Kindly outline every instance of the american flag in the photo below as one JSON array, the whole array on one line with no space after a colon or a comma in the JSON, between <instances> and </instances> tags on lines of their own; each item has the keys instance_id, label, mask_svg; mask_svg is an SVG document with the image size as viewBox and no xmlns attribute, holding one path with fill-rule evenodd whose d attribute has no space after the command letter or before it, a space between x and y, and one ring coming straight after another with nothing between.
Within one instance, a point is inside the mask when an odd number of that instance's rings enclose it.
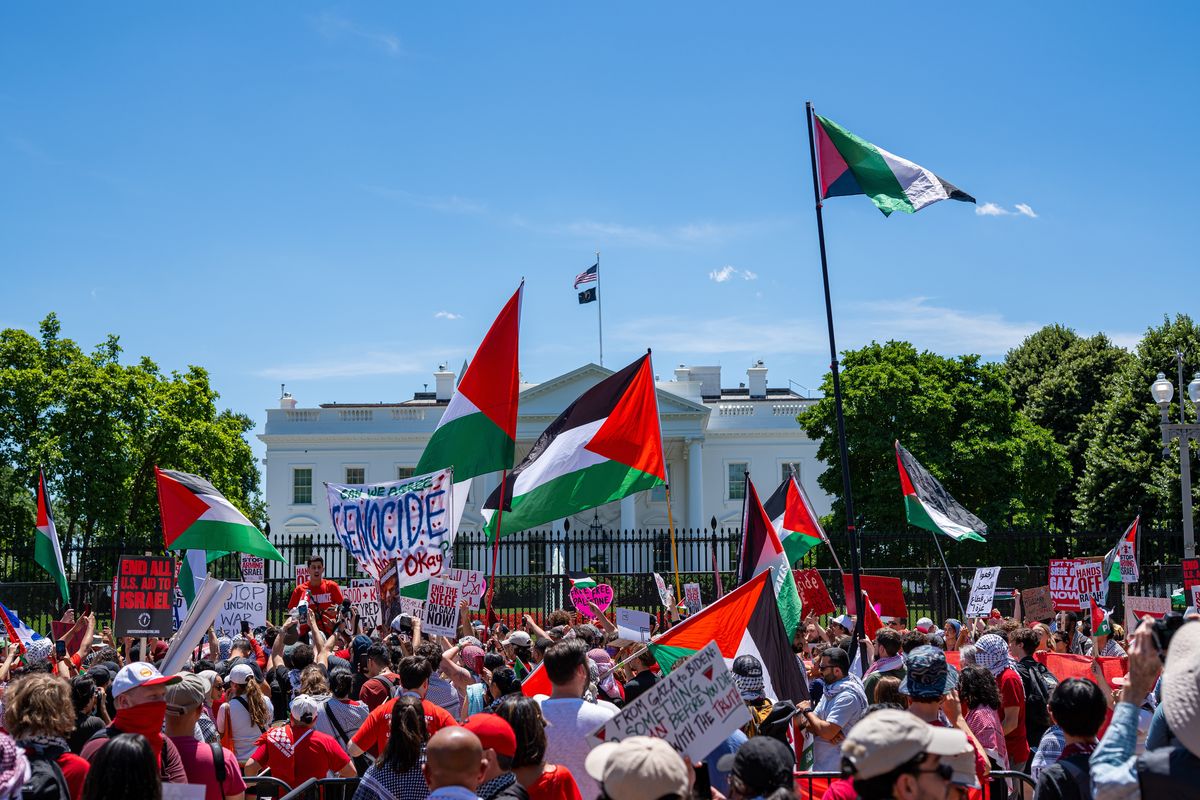
<instances>
[{"instance_id":1,"label":"american flag","mask_svg":"<svg viewBox=\"0 0 1200 800\"><path fill-rule=\"evenodd\" d=\"M578 289L580 285L598 281L598 264L590 267L586 270L577 275L574 285L574 289Z\"/></svg>"}]
</instances>

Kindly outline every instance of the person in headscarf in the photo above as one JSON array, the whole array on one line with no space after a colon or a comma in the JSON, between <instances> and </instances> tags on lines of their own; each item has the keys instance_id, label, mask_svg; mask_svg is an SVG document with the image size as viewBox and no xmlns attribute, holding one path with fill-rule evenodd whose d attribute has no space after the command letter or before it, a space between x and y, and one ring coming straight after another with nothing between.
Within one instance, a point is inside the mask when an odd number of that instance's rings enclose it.
<instances>
[{"instance_id":1,"label":"person in headscarf","mask_svg":"<svg viewBox=\"0 0 1200 800\"><path fill-rule=\"evenodd\" d=\"M761 662L754 655L744 654L734 660L731 671L736 685L751 714L751 719L741 729L747 737L754 737L760 733L760 725L769 715L773 706L773 699L766 697L763 676L763 668Z\"/></svg>"},{"instance_id":2,"label":"person in headscarf","mask_svg":"<svg viewBox=\"0 0 1200 800\"><path fill-rule=\"evenodd\" d=\"M1005 743L1010 761L1015 766L1025 764L1030 755L1026 727L1026 701L1023 683L1012 659L1007 642L999 635L992 633L980 637L976 644L975 663L989 670L995 678L1000 692L1002 708L1000 716L1005 737Z\"/></svg>"},{"instance_id":3,"label":"person in headscarf","mask_svg":"<svg viewBox=\"0 0 1200 800\"><path fill-rule=\"evenodd\" d=\"M944 650L951 651L959 650L959 640L963 625L959 620L953 618L949 618L945 620L943 631L945 646Z\"/></svg>"},{"instance_id":4,"label":"person in headscarf","mask_svg":"<svg viewBox=\"0 0 1200 800\"><path fill-rule=\"evenodd\" d=\"M30 766L22 748L18 747L12 738L0 731L0 800L16 800L20 797L22 788L30 776L31 772Z\"/></svg>"},{"instance_id":5,"label":"person in headscarf","mask_svg":"<svg viewBox=\"0 0 1200 800\"><path fill-rule=\"evenodd\" d=\"M625 701L624 687L616 678L612 658L607 651L601 648L596 648L588 651L588 657L596 665L598 674L597 687L599 691L599 699L606 700L619 707L623 705Z\"/></svg>"}]
</instances>

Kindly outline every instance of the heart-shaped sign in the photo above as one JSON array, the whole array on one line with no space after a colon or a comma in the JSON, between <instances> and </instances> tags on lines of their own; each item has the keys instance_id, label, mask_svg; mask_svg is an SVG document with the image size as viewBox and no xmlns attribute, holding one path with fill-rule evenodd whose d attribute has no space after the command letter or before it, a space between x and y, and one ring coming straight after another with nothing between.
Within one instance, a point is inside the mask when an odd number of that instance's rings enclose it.
<instances>
[{"instance_id":1,"label":"heart-shaped sign","mask_svg":"<svg viewBox=\"0 0 1200 800\"><path fill-rule=\"evenodd\" d=\"M592 587L580 587L571 589L569 595L571 600L575 607L581 614L590 618L594 615L588 605L589 601L595 604L601 612L609 608L614 598L614 590L609 584L599 584Z\"/></svg>"}]
</instances>

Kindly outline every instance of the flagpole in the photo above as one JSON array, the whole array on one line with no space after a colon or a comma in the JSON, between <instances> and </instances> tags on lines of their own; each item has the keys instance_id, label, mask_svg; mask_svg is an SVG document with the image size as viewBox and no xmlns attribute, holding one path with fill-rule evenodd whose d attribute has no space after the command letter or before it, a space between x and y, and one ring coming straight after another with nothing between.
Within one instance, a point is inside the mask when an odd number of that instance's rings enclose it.
<instances>
[{"instance_id":1,"label":"flagpole","mask_svg":"<svg viewBox=\"0 0 1200 800\"><path fill-rule=\"evenodd\" d=\"M938 537L936 533L931 532L934 541L940 556L950 583L950 587L953 591L954 597L960 610L960 614L963 618L965 624L965 609L961 601L961 597L950 570Z\"/></svg>"},{"instance_id":2,"label":"flagpole","mask_svg":"<svg viewBox=\"0 0 1200 800\"><path fill-rule=\"evenodd\" d=\"M669 532L675 581L676 595L677 602L682 596L680 585L680 580L679 569L671 506L671 495L669 483L665 487L666 508L667 506Z\"/></svg>"},{"instance_id":3,"label":"flagpole","mask_svg":"<svg viewBox=\"0 0 1200 800\"><path fill-rule=\"evenodd\" d=\"M600 251L596 251L596 290L598 314L599 359L599 365L603 368L603 344L602 321L602 298L599 289L599 272Z\"/></svg>"},{"instance_id":4,"label":"flagpole","mask_svg":"<svg viewBox=\"0 0 1200 800\"><path fill-rule=\"evenodd\" d=\"M497 511L497 523L495 531L495 536L491 574L487 596L486 611L486 623L489 628L494 624L493 609L493 602L499 550L499 544L502 528L502 520L505 497L504 496L506 485L507 469L503 469L502 474Z\"/></svg>"},{"instance_id":5,"label":"flagpole","mask_svg":"<svg viewBox=\"0 0 1200 800\"><path fill-rule=\"evenodd\" d=\"M823 223L821 189L818 171L813 123L814 105L809 100L805 108L809 142L818 238L831 362L830 366L834 391L835 411L843 489L843 500L847 534L850 548L852 583L856 599L856 606L860 611L855 626L855 640L861 639L863 630L862 595L860 572L860 556L853 504L847 442L835 334ZM863 659L866 660L866 646L860 643Z\"/></svg>"}]
</instances>

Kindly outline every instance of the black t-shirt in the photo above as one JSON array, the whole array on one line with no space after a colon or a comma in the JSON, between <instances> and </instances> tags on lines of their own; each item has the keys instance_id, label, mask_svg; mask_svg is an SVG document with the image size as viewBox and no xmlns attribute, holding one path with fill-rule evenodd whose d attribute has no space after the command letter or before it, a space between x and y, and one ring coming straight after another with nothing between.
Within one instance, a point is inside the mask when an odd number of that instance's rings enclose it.
<instances>
[{"instance_id":1,"label":"black t-shirt","mask_svg":"<svg viewBox=\"0 0 1200 800\"><path fill-rule=\"evenodd\" d=\"M642 693L654 685L658 680L654 673L644 669L625 684L625 703L630 704Z\"/></svg>"},{"instance_id":2,"label":"black t-shirt","mask_svg":"<svg viewBox=\"0 0 1200 800\"><path fill-rule=\"evenodd\" d=\"M1080 753L1058 761L1041 771L1034 795L1035 800L1092 800L1092 790L1089 762L1090 754Z\"/></svg>"},{"instance_id":3,"label":"black t-shirt","mask_svg":"<svg viewBox=\"0 0 1200 800\"><path fill-rule=\"evenodd\" d=\"M228 667L223 675L227 677L229 672L236 666L244 664L250 667L256 680L260 682L265 680L264 672L255 659L243 657L239 657L233 659L228 662Z\"/></svg>"},{"instance_id":4,"label":"black t-shirt","mask_svg":"<svg viewBox=\"0 0 1200 800\"><path fill-rule=\"evenodd\" d=\"M267 681L270 687L271 699L273 710L273 720L286 722L289 718L289 707L291 695L291 686L289 676L289 670L283 666L271 669L267 674Z\"/></svg>"},{"instance_id":5,"label":"black t-shirt","mask_svg":"<svg viewBox=\"0 0 1200 800\"><path fill-rule=\"evenodd\" d=\"M105 728L103 720L94 714L82 715L76 714L76 729L66 737L70 750L73 754L79 755L85 745L96 733Z\"/></svg>"}]
</instances>

